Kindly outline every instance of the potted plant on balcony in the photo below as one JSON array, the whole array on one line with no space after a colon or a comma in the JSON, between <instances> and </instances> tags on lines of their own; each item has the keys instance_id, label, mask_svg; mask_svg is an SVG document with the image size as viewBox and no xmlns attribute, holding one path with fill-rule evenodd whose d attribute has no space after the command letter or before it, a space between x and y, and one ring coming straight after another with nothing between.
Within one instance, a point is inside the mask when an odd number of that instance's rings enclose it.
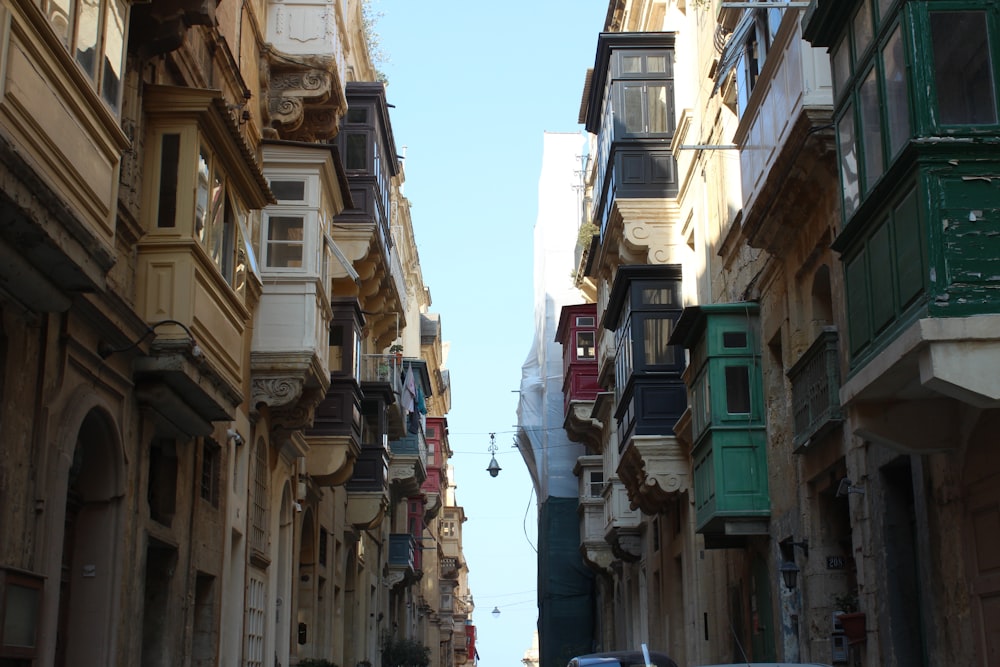
<instances>
[{"instance_id":1,"label":"potted plant on balcony","mask_svg":"<svg viewBox=\"0 0 1000 667\"><path fill-rule=\"evenodd\" d=\"M403 353L403 344L394 344L389 347L390 354L394 354L398 363L402 363Z\"/></svg>"},{"instance_id":2,"label":"potted plant on balcony","mask_svg":"<svg viewBox=\"0 0 1000 667\"><path fill-rule=\"evenodd\" d=\"M834 602L836 609L835 613L849 644L856 644L866 641L866 618L864 612L859 611L857 596L853 592L835 597Z\"/></svg>"}]
</instances>

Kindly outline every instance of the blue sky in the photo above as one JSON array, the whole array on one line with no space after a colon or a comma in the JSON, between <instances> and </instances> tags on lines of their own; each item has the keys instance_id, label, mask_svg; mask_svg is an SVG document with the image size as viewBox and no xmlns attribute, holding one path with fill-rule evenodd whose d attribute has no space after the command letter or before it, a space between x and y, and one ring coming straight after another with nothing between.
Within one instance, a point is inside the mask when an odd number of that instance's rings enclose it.
<instances>
[{"instance_id":1,"label":"blue sky","mask_svg":"<svg viewBox=\"0 0 1000 667\"><path fill-rule=\"evenodd\" d=\"M388 79L387 97L398 151L405 154L405 194L411 200L413 224L424 277L433 299L432 310L441 315L444 340L451 342L452 408L448 418L458 501L465 508L464 545L476 607L474 617L479 634L480 667L519 667L535 627L537 506L529 476L518 452L512 448L521 369L533 340L532 236L536 218L543 132L582 132L578 117L586 70L593 65L598 35L603 28L608 0L372 0L372 8L380 15L375 28L388 61L381 66ZM501 473L495 479L488 476L490 433L494 433ZM502 611L498 619L489 613L495 606Z\"/></svg>"}]
</instances>

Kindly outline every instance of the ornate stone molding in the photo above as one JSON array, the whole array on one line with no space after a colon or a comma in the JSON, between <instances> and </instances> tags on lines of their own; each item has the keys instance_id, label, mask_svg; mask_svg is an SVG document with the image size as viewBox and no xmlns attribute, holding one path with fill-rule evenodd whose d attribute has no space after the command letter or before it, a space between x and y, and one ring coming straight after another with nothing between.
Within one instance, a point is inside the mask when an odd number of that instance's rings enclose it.
<instances>
[{"instance_id":1,"label":"ornate stone molding","mask_svg":"<svg viewBox=\"0 0 1000 667\"><path fill-rule=\"evenodd\" d=\"M567 433L567 437L572 441L581 443L586 447L588 452L601 452L603 448L603 424L601 420L592 417L594 409L594 401L570 401L568 409L563 426Z\"/></svg>"},{"instance_id":2,"label":"ornate stone molding","mask_svg":"<svg viewBox=\"0 0 1000 667\"><path fill-rule=\"evenodd\" d=\"M587 543L581 546L581 554L585 562L593 569L599 572L609 572L615 557L614 553L610 545L606 543Z\"/></svg>"},{"instance_id":3,"label":"ornate stone molding","mask_svg":"<svg viewBox=\"0 0 1000 667\"><path fill-rule=\"evenodd\" d=\"M389 483L395 498L404 498L420 494L420 486L425 478L420 461L419 456L413 456L393 454L389 467Z\"/></svg>"},{"instance_id":4,"label":"ornate stone molding","mask_svg":"<svg viewBox=\"0 0 1000 667\"><path fill-rule=\"evenodd\" d=\"M635 562L639 561L642 555L642 539L638 527L630 528L622 528L614 528L608 535L608 539L613 555L618 559L625 562Z\"/></svg>"},{"instance_id":5,"label":"ornate stone molding","mask_svg":"<svg viewBox=\"0 0 1000 667\"><path fill-rule=\"evenodd\" d=\"M302 394L304 383L303 378L286 377L253 377L252 382L252 406L263 404L275 408L293 404Z\"/></svg>"},{"instance_id":6,"label":"ornate stone molding","mask_svg":"<svg viewBox=\"0 0 1000 667\"><path fill-rule=\"evenodd\" d=\"M627 490L630 503L633 509L637 508L646 514L656 514L666 509L670 501L679 493L687 491L690 485L690 461L686 450L677 438L666 436L634 436L623 453L618 468L618 473Z\"/></svg>"},{"instance_id":7,"label":"ornate stone molding","mask_svg":"<svg viewBox=\"0 0 1000 667\"><path fill-rule=\"evenodd\" d=\"M336 136L340 120L346 111L347 103L336 60L333 56L311 55L289 55L280 52L272 46L267 46L262 53L262 76L266 84L268 124L275 135L281 139L308 142L324 141Z\"/></svg>"}]
</instances>

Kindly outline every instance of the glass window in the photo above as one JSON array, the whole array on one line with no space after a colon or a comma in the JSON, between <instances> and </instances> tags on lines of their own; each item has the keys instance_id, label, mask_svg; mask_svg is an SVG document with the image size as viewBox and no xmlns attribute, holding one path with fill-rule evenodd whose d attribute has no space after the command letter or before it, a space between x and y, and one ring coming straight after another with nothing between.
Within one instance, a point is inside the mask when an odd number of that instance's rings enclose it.
<instances>
[{"instance_id":1,"label":"glass window","mask_svg":"<svg viewBox=\"0 0 1000 667\"><path fill-rule=\"evenodd\" d=\"M210 204L210 213L207 219L207 228L202 241L212 261L219 267L222 263L223 242L224 230L225 194L222 177L216 169L213 174Z\"/></svg>"},{"instance_id":2,"label":"glass window","mask_svg":"<svg viewBox=\"0 0 1000 667\"><path fill-rule=\"evenodd\" d=\"M865 191L870 191L876 181L881 177L883 170L879 89L876 69L873 67L862 83L860 89L859 102L861 121L862 142L865 172Z\"/></svg>"},{"instance_id":3,"label":"glass window","mask_svg":"<svg viewBox=\"0 0 1000 667\"><path fill-rule=\"evenodd\" d=\"M668 305L674 303L674 289L669 287L661 287L659 288L644 288L642 291L642 304L647 305Z\"/></svg>"},{"instance_id":4,"label":"glass window","mask_svg":"<svg viewBox=\"0 0 1000 667\"><path fill-rule=\"evenodd\" d=\"M650 73L666 73L666 56L648 56L646 60L647 66L647 71Z\"/></svg>"},{"instance_id":5,"label":"glass window","mask_svg":"<svg viewBox=\"0 0 1000 667\"><path fill-rule=\"evenodd\" d=\"M729 349L742 349L747 347L747 333L742 331L736 332L726 331L728 332L723 332L723 347Z\"/></svg>"},{"instance_id":6,"label":"glass window","mask_svg":"<svg viewBox=\"0 0 1000 667\"><path fill-rule=\"evenodd\" d=\"M202 146L197 167L197 179L196 202L194 235L199 242L205 245L207 218L209 211L210 188L209 184L210 172L210 159L207 149Z\"/></svg>"},{"instance_id":7,"label":"glass window","mask_svg":"<svg viewBox=\"0 0 1000 667\"><path fill-rule=\"evenodd\" d=\"M346 145L345 168L352 170L362 170L367 168L367 139L365 133L349 133L346 137Z\"/></svg>"},{"instance_id":8,"label":"glass window","mask_svg":"<svg viewBox=\"0 0 1000 667\"><path fill-rule=\"evenodd\" d=\"M911 130L908 108L908 87L906 76L903 46L900 27L896 26L882 51L885 82L885 105L890 155L895 156L906 144L910 136Z\"/></svg>"},{"instance_id":9,"label":"glass window","mask_svg":"<svg viewBox=\"0 0 1000 667\"><path fill-rule=\"evenodd\" d=\"M865 51L870 47L873 37L873 27L871 7L869 0L864 0L853 20L853 27L855 50L855 58L860 60Z\"/></svg>"},{"instance_id":10,"label":"glass window","mask_svg":"<svg viewBox=\"0 0 1000 667\"><path fill-rule=\"evenodd\" d=\"M118 109L120 92L124 51L124 19L126 12L125 0L117 0L109 3L105 16L103 69L101 87L102 98L114 109Z\"/></svg>"},{"instance_id":11,"label":"glass window","mask_svg":"<svg viewBox=\"0 0 1000 667\"><path fill-rule=\"evenodd\" d=\"M860 197L858 175L858 167L855 143L855 129L852 105L847 105L845 112L838 123L838 135L840 154L841 177L842 181L844 210L845 214L848 218L857 210Z\"/></svg>"},{"instance_id":12,"label":"glass window","mask_svg":"<svg viewBox=\"0 0 1000 667\"><path fill-rule=\"evenodd\" d=\"M302 180L271 180L270 187L277 200L282 201L293 201L300 202L305 200L305 182Z\"/></svg>"},{"instance_id":13,"label":"glass window","mask_svg":"<svg viewBox=\"0 0 1000 667\"><path fill-rule=\"evenodd\" d=\"M667 89L666 85L660 84L655 85L649 84L647 91L648 97L647 101L648 109L648 133L665 133L669 131L667 112Z\"/></svg>"},{"instance_id":14,"label":"glass window","mask_svg":"<svg viewBox=\"0 0 1000 667\"><path fill-rule=\"evenodd\" d=\"M589 495L594 498L601 497L604 483L604 476L603 471L591 471L589 477L590 477L589 484Z\"/></svg>"},{"instance_id":15,"label":"glass window","mask_svg":"<svg viewBox=\"0 0 1000 667\"><path fill-rule=\"evenodd\" d=\"M849 41L846 35L832 54L833 82L835 93L839 94L844 88L851 75L851 63Z\"/></svg>"},{"instance_id":16,"label":"glass window","mask_svg":"<svg viewBox=\"0 0 1000 667\"><path fill-rule=\"evenodd\" d=\"M930 13L934 73L940 122L945 125L979 125L996 123L996 102L985 11L936 11Z\"/></svg>"},{"instance_id":17,"label":"glass window","mask_svg":"<svg viewBox=\"0 0 1000 667\"><path fill-rule=\"evenodd\" d=\"M625 84L623 87L624 101L624 116L625 132L629 134L636 134L644 132L642 93L643 86L640 84Z\"/></svg>"},{"instance_id":18,"label":"glass window","mask_svg":"<svg viewBox=\"0 0 1000 667\"><path fill-rule=\"evenodd\" d=\"M595 326L595 318L590 316L578 316L575 321L578 327L591 327Z\"/></svg>"},{"instance_id":19,"label":"glass window","mask_svg":"<svg viewBox=\"0 0 1000 667\"><path fill-rule=\"evenodd\" d=\"M127 10L127 0L36 0L57 37L71 54L91 81L95 89L113 111L118 112L124 56L125 17Z\"/></svg>"},{"instance_id":20,"label":"glass window","mask_svg":"<svg viewBox=\"0 0 1000 667\"><path fill-rule=\"evenodd\" d=\"M180 136L179 134L166 134L162 136L161 145L159 196L157 218L157 226L161 228L171 228L175 226L176 222Z\"/></svg>"},{"instance_id":21,"label":"glass window","mask_svg":"<svg viewBox=\"0 0 1000 667\"><path fill-rule=\"evenodd\" d=\"M642 56L632 56L626 55L622 57L622 69L623 73L642 73Z\"/></svg>"},{"instance_id":22,"label":"glass window","mask_svg":"<svg viewBox=\"0 0 1000 667\"><path fill-rule=\"evenodd\" d=\"M80 0L78 10L76 29L76 39L75 56L77 60L91 79L96 80L95 66L98 59L98 40L100 20L100 11L99 0Z\"/></svg>"},{"instance_id":23,"label":"glass window","mask_svg":"<svg viewBox=\"0 0 1000 667\"><path fill-rule=\"evenodd\" d=\"M250 544L253 550L262 553L267 553L268 476L267 449L264 440L259 440L254 449L252 476L250 522Z\"/></svg>"},{"instance_id":24,"label":"glass window","mask_svg":"<svg viewBox=\"0 0 1000 667\"><path fill-rule=\"evenodd\" d=\"M732 414L750 414L750 389L749 366L740 366L725 366L725 372L727 413Z\"/></svg>"},{"instance_id":25,"label":"glass window","mask_svg":"<svg viewBox=\"0 0 1000 667\"><path fill-rule=\"evenodd\" d=\"M877 4L879 17L878 18L879 22L883 21L886 16L891 5L893 4L894 0L878 0Z\"/></svg>"},{"instance_id":26,"label":"glass window","mask_svg":"<svg viewBox=\"0 0 1000 667\"><path fill-rule=\"evenodd\" d=\"M43 8L50 23L56 34L62 42L64 46L69 46L70 42L69 38L70 32L69 28L71 21L71 0L43 0Z\"/></svg>"},{"instance_id":27,"label":"glass window","mask_svg":"<svg viewBox=\"0 0 1000 667\"><path fill-rule=\"evenodd\" d=\"M667 344L672 327L672 319L668 317L647 317L644 321L643 333L645 338L644 357L645 366L654 365L673 364L675 360L673 347Z\"/></svg>"},{"instance_id":28,"label":"glass window","mask_svg":"<svg viewBox=\"0 0 1000 667\"><path fill-rule=\"evenodd\" d=\"M304 227L304 218L300 216L268 216L267 231L266 266L273 268L301 268L303 259Z\"/></svg>"},{"instance_id":29,"label":"glass window","mask_svg":"<svg viewBox=\"0 0 1000 667\"><path fill-rule=\"evenodd\" d=\"M595 332L591 331L582 331L577 333L576 350L576 359L595 359Z\"/></svg>"},{"instance_id":30,"label":"glass window","mask_svg":"<svg viewBox=\"0 0 1000 667\"><path fill-rule=\"evenodd\" d=\"M354 123L363 124L367 123L368 117L368 107L352 107L348 109L347 116L347 123Z\"/></svg>"}]
</instances>

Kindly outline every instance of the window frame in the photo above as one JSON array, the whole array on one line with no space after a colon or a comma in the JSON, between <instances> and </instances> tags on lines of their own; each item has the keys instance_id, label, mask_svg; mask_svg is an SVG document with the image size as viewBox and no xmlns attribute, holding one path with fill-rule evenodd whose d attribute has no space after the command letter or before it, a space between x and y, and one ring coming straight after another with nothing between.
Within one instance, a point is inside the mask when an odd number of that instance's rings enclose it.
<instances>
[{"instance_id":1,"label":"window frame","mask_svg":"<svg viewBox=\"0 0 1000 667\"><path fill-rule=\"evenodd\" d=\"M933 111L933 116L936 120L934 129L942 134L955 132L973 134L986 133L995 134L1000 126L1000 10L995 5L961 0L939 0L933 3L919 3L918 20L927 31L923 36L928 53L926 78L930 91L928 102ZM984 17L984 27L986 31L988 61L990 66L993 89L993 123L945 123L940 120L941 113L937 83L936 68L931 31L932 26L931 15L938 13L958 13L961 12L981 12Z\"/></svg>"},{"instance_id":2,"label":"window frame","mask_svg":"<svg viewBox=\"0 0 1000 667\"><path fill-rule=\"evenodd\" d=\"M123 79L126 55L126 40L131 5L125 0L98 0L93 34L94 58L89 65L81 59L81 54L86 52L80 50L82 36L81 27L81 16L85 3L80 0L67 0L61 3L54 0L35 0L36 5L53 31L58 41L62 43L70 57L91 83L94 91L116 116L120 114L124 83ZM55 18L57 9L66 24L61 29ZM116 33L111 30L116 15L120 20L120 28ZM109 48L117 51L115 59L109 57ZM109 76L117 71L112 86ZM118 40L112 41L115 35Z\"/></svg>"},{"instance_id":3,"label":"window frame","mask_svg":"<svg viewBox=\"0 0 1000 667\"><path fill-rule=\"evenodd\" d=\"M303 185L301 199L279 199L263 211L261 237L263 271L272 275L303 274L321 277L329 268L329 255L333 251L327 247L333 241L327 239L325 220L321 219L320 187L318 178L314 173L296 169L268 169L267 178L269 184L279 182L297 182ZM271 239L272 220L276 218L302 218L302 236L301 240ZM301 266L271 265L272 249L280 244L301 246Z\"/></svg>"},{"instance_id":4,"label":"window frame","mask_svg":"<svg viewBox=\"0 0 1000 667\"><path fill-rule=\"evenodd\" d=\"M905 28L906 16L898 0L888 0L887 11L881 15L878 7L887 0L861 0L851 13L842 35L830 52L831 71L833 76L835 108L834 119L842 211L845 223L849 222L889 173L915 133L914 105L909 93L914 90L912 66L908 63L911 50ZM890 131L892 118L889 113L885 60L889 44L895 36L901 39L902 70L905 89L905 113L909 126L905 136L895 135ZM855 31L861 11L869 11L872 33L866 44L860 45ZM874 74L872 90L875 96L874 116L866 116L863 89ZM852 166L855 176L849 189L846 170ZM848 119L853 135L848 139L843 133ZM846 66L846 81L840 81L838 74ZM875 127L866 126L865 120L878 119ZM846 61L839 60L845 52L849 55ZM898 147L893 146L893 137L899 140ZM851 149L849 157L846 149L849 144ZM853 165L846 163L849 158Z\"/></svg>"}]
</instances>

